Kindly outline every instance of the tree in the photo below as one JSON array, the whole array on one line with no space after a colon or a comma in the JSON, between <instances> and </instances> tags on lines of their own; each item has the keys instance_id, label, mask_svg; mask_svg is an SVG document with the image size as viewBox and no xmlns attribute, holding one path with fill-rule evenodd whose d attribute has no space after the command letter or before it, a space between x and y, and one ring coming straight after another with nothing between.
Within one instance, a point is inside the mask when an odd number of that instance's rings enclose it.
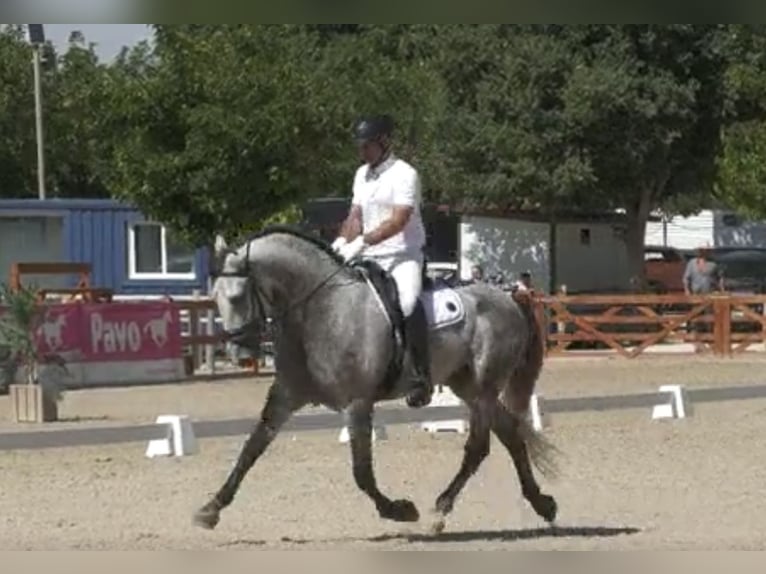
<instances>
[{"instance_id":1,"label":"tree","mask_svg":"<svg viewBox=\"0 0 766 574\"><path fill-rule=\"evenodd\" d=\"M67 51L57 58L50 89L46 97L46 138L49 142L47 162L52 174L51 196L87 198L110 196L106 183L111 165L114 141L121 136L112 126L112 105L116 94L113 70L99 61L93 45L86 45L85 37L78 31L71 35Z\"/></svg>"},{"instance_id":2,"label":"tree","mask_svg":"<svg viewBox=\"0 0 766 574\"><path fill-rule=\"evenodd\" d=\"M726 95L723 82L727 62L720 48L722 27L711 25L635 26L609 27L587 53L590 65L575 75L571 93L575 123L585 137L585 142L598 183L594 199L608 206L625 208L628 219L627 244L633 274L643 280L643 248L646 223L651 212L679 199L692 197L703 203L711 197L716 174L716 159L720 150Z\"/></svg>"},{"instance_id":3,"label":"tree","mask_svg":"<svg viewBox=\"0 0 766 574\"><path fill-rule=\"evenodd\" d=\"M110 169L111 145L121 135L113 129L112 99L120 92L115 87L113 69L99 62L92 45L86 47L85 38L75 31L65 54L58 55L49 41L43 47L42 78L42 97L47 197L109 197L105 181ZM24 30L20 27L5 27L0 33L0 197L37 197L37 166L32 51L24 36Z\"/></svg>"},{"instance_id":4,"label":"tree","mask_svg":"<svg viewBox=\"0 0 766 574\"><path fill-rule=\"evenodd\" d=\"M364 109L387 109L394 100L399 110L409 110L405 123L422 124L429 117L430 105L418 108L417 104L430 102L435 77L415 67L402 70L389 60L376 56L373 44L364 37L327 39L318 33L299 26L162 26L156 26L156 48L141 71L135 75L119 107L125 129L116 151L116 176L111 188L197 244L208 243L216 232L237 233L251 228L313 195L330 195L348 189L356 162L349 131L356 116Z\"/></svg>"},{"instance_id":5,"label":"tree","mask_svg":"<svg viewBox=\"0 0 766 574\"><path fill-rule=\"evenodd\" d=\"M5 26L0 32L0 197L13 197L36 196L35 177L36 156L34 124L34 109L31 52L24 38L22 26Z\"/></svg>"},{"instance_id":6,"label":"tree","mask_svg":"<svg viewBox=\"0 0 766 574\"><path fill-rule=\"evenodd\" d=\"M718 160L719 174L716 190L716 197L727 206L753 218L766 218L766 25L733 25L728 28L726 48L730 64L726 76L726 87L728 95L727 124L724 130L722 152Z\"/></svg>"},{"instance_id":7,"label":"tree","mask_svg":"<svg viewBox=\"0 0 766 574\"><path fill-rule=\"evenodd\" d=\"M726 60L720 49L721 30L719 26L592 25L567 27L545 26L504 26L468 27L453 31L444 42L439 61L442 72L448 78L453 107L449 114L457 119L448 138L451 143L450 155L460 176L452 179L462 187L471 185L471 202L505 208L533 207L552 213L562 210L625 209L628 221L627 242L632 274L643 280L643 245L646 222L652 210L684 197L702 201L711 194L724 114Z\"/></svg>"}]
</instances>

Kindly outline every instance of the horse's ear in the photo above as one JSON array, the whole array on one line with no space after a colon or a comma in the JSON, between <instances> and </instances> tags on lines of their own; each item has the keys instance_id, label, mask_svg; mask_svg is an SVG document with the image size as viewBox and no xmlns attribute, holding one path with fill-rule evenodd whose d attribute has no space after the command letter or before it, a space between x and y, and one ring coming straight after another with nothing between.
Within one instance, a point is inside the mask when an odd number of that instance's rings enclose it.
<instances>
[{"instance_id":1,"label":"horse's ear","mask_svg":"<svg viewBox=\"0 0 766 574\"><path fill-rule=\"evenodd\" d=\"M226 253L228 249L228 245L227 245L226 241L222 235L218 234L215 238L214 245L214 252L217 257L222 258Z\"/></svg>"},{"instance_id":2,"label":"horse's ear","mask_svg":"<svg viewBox=\"0 0 766 574\"><path fill-rule=\"evenodd\" d=\"M227 255L232 252L223 236L217 233L213 245L212 270L213 274L219 272L222 268Z\"/></svg>"}]
</instances>

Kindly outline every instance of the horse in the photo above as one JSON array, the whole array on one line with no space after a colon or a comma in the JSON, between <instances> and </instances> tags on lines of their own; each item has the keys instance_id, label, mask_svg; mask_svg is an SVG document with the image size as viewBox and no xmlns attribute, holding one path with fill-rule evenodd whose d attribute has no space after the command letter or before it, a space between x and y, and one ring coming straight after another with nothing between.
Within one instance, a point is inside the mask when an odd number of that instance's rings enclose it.
<instances>
[{"instance_id":1,"label":"horse","mask_svg":"<svg viewBox=\"0 0 766 574\"><path fill-rule=\"evenodd\" d=\"M357 487L372 500L380 518L400 522L420 521L419 509L408 499L391 499L380 490L374 474L372 452L372 420L376 402L403 398L410 360L397 333L401 331L401 316L393 280L376 265L346 262L323 240L293 226L273 225L258 232L237 249L229 248L220 236L216 240L212 294L218 306L226 338L241 346L256 348L265 319L270 316L274 327L275 375L257 423L243 445L236 462L216 494L193 514L193 525L213 530L219 522L221 511L231 504L244 478L294 413L310 403L345 413L349 429L353 476ZM553 497L542 492L532 470L533 465L544 475L555 470L552 444L532 429L528 416L529 404L544 358L542 337L530 301L517 300L492 285L474 284L453 288L426 285L421 297L429 309L431 370L434 386L449 387L469 409L469 426L462 462L453 479L435 501L433 531L441 533L460 493L490 451L491 431L511 455L525 499L548 524L555 521L558 505ZM446 304L452 314L439 324L439 303Z\"/></svg>"}]
</instances>

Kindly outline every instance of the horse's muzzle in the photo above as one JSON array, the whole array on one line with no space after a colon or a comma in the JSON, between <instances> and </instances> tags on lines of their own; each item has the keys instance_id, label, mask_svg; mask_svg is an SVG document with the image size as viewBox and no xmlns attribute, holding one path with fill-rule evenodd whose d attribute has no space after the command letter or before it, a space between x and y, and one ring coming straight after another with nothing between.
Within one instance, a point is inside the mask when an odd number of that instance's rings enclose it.
<instances>
[{"instance_id":1,"label":"horse's muzzle","mask_svg":"<svg viewBox=\"0 0 766 574\"><path fill-rule=\"evenodd\" d=\"M237 345L254 351L258 349L260 345L260 337L257 330L252 324L248 324L236 329L230 330L231 331L223 330L224 341L233 343Z\"/></svg>"}]
</instances>

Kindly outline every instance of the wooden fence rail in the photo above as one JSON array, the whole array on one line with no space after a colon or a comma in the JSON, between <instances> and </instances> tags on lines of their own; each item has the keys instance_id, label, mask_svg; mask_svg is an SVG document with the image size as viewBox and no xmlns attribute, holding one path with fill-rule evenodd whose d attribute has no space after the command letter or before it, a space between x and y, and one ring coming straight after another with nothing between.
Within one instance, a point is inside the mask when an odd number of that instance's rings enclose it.
<instances>
[{"instance_id":1,"label":"wooden fence rail","mask_svg":"<svg viewBox=\"0 0 766 574\"><path fill-rule=\"evenodd\" d=\"M741 295L725 293L701 296L636 294L555 296L532 294L531 298L538 326L542 331L547 357L588 350L613 352L627 358L635 358L650 349L657 351L674 343L686 343L695 352L727 357L743 353L754 345L766 345L766 295ZM224 350L224 341L220 329L216 327L219 319L215 302L205 295L198 298L171 301L180 312L184 326L181 341L192 363L192 371L204 364L213 369L216 354ZM518 300L530 295L515 294ZM251 364L257 372L258 360ZM266 349L270 341L264 341Z\"/></svg>"},{"instance_id":2,"label":"wooden fence rail","mask_svg":"<svg viewBox=\"0 0 766 574\"><path fill-rule=\"evenodd\" d=\"M531 295L539 327L543 332L547 355L552 356L584 350L607 350L627 358L637 357L650 348L658 349L665 345L683 343L693 345L693 352L725 356L731 356L742 353L753 345L766 343L766 295L739 295L723 293L719 294L686 296L682 294L664 295L639 294L555 296ZM211 322L218 318L215 302L207 297L196 300L179 301L175 303L188 317L189 330L181 339L191 350L197 364L203 362L203 354L222 344L223 337Z\"/></svg>"},{"instance_id":3,"label":"wooden fence rail","mask_svg":"<svg viewBox=\"0 0 766 574\"><path fill-rule=\"evenodd\" d=\"M692 344L696 353L711 353L718 356L732 356L746 350L754 344L764 344L766 332L766 295L740 295L725 293L717 293L709 295L653 295L649 294L554 296L533 296L539 327L545 335L547 354L554 355L576 350L592 349L611 350L628 359L644 353L648 348L675 343Z\"/></svg>"}]
</instances>

